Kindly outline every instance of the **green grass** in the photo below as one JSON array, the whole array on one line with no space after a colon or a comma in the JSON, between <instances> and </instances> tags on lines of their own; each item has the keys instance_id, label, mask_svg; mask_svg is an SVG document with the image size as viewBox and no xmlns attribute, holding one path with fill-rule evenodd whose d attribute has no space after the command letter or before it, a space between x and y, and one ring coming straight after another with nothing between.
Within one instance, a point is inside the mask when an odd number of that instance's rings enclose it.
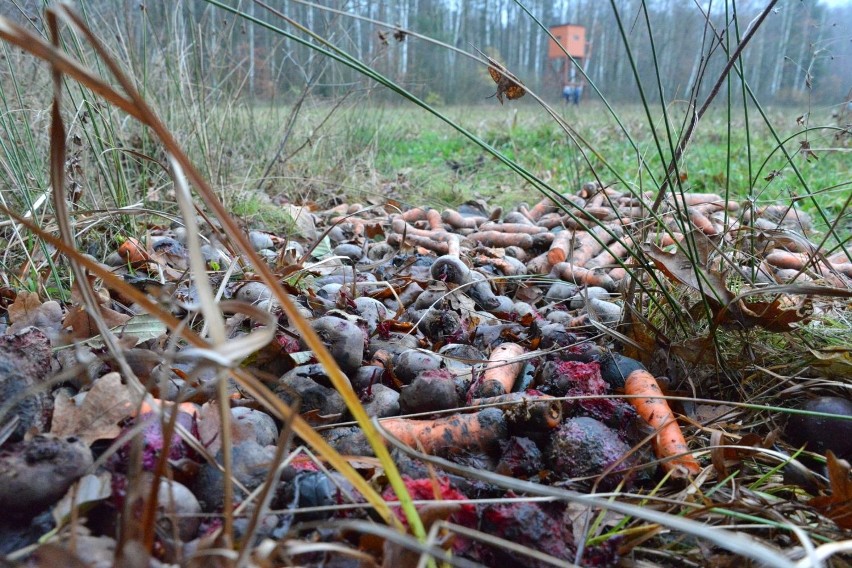
<instances>
[{"instance_id":1,"label":"green grass","mask_svg":"<svg viewBox=\"0 0 852 568\"><path fill-rule=\"evenodd\" d=\"M319 179L337 179L340 183L356 182L349 190L368 193L377 189L357 183L358 171L337 168L340 160L356 160L360 167L372 170L379 180L394 180L399 172L410 178L411 194L395 196L403 200L421 200L414 204L454 205L476 196L506 207L540 199L518 176L489 157L481 149L436 118L420 110L404 107L342 110L339 119L310 151L294 157L291 168ZM533 105L502 106L496 103L443 109L454 120L561 191L570 194L596 175L605 183L617 183L615 176L606 167L601 157L635 190L656 189L639 168L640 159L646 161L654 172L663 170L640 106L616 108L639 149L638 155L601 106L594 103L563 109L565 118L589 143L595 152L586 151L589 162L547 114ZM724 109L706 116L685 155L683 170L688 173L683 189L690 191L726 193L726 187L734 199L754 198L761 205L805 195L804 190L766 129L751 123L751 164L747 155L745 126L741 117L732 122L730 180L728 176L728 140ZM786 147L813 192L829 215L839 212L852 181L852 162L830 129L813 131L807 135L819 158L809 162L797 151L804 136L794 119L803 109L776 109L770 112L782 139L792 136ZM317 107L305 116L302 128L307 129L323 112ZM325 162L314 159L318 154L336 158ZM808 199L799 204L810 212L813 207ZM770 181L764 179L773 171L781 172ZM824 124L831 128L830 116L825 115Z\"/></svg>"}]
</instances>

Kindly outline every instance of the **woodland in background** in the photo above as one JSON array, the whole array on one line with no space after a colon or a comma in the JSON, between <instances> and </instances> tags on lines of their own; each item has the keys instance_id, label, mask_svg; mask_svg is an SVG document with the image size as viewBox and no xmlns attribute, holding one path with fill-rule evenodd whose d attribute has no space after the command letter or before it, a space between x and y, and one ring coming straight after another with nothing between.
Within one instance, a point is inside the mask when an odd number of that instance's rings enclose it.
<instances>
[{"instance_id":1,"label":"woodland in background","mask_svg":"<svg viewBox=\"0 0 852 568\"><path fill-rule=\"evenodd\" d=\"M364 0L311 2L314 6L295 0L269 3L273 7L433 104L471 103L489 80L480 65L456 52L371 23L367 18L391 23L469 52L475 46L502 62L545 100L559 98L560 81L554 65L546 59L548 35L513 0ZM251 0L201 0L140 2L136 0L88 0L75 3L97 27L114 32L131 52L115 54L122 60L131 59L141 80L160 71L196 79L212 92L239 91L263 101L284 102L296 98L307 80L315 84L314 95L331 97L371 86L361 75L259 25L251 26L214 5L218 2L244 11L273 26L287 25ZM585 26L592 53L587 65L588 76L612 102L637 101L638 91L612 9L618 9L631 40L639 74L645 85L655 84L657 67L666 101L686 100L700 77L716 76L726 57L707 56L707 49L696 49L696 44L713 45L699 5L681 0L647 1L658 59L654 61L638 0L530 0L522 4L545 25L573 22ZM838 104L847 99L852 81L852 46L843 32L852 29L852 5L834 8L813 1L783 0L764 24L743 57L746 79L756 96L765 104ZM742 37L762 7L762 1L744 0L737 2L709 2L715 30L736 29ZM35 18L43 4L41 0L11 0L15 18ZM335 9L366 18L362 20L339 15ZM372 96L394 98L388 91L375 91ZM175 61L175 53L193 54ZM701 97L711 85L699 85ZM736 28L725 24L736 19Z\"/></svg>"}]
</instances>

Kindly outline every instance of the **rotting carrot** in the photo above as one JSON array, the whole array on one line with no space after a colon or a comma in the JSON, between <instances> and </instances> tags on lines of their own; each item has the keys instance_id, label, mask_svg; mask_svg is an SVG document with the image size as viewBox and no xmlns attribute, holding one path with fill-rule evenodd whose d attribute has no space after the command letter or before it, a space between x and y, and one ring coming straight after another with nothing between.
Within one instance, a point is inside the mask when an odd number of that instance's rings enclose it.
<instances>
[{"instance_id":1,"label":"rotting carrot","mask_svg":"<svg viewBox=\"0 0 852 568\"><path fill-rule=\"evenodd\" d=\"M800 270L809 263L809 254L794 253L780 250L775 250L765 256L765 261L772 266L782 269L791 269Z\"/></svg>"},{"instance_id":2,"label":"rotting carrot","mask_svg":"<svg viewBox=\"0 0 852 568\"><path fill-rule=\"evenodd\" d=\"M657 431L654 441L655 452L665 469L672 472L674 476L695 475L701 471L701 466L689 451L682 431L666 400L661 398L662 392L655 377L645 370L635 370L627 377L624 388L627 395L638 395L638 397L629 399L639 415Z\"/></svg>"},{"instance_id":3,"label":"rotting carrot","mask_svg":"<svg viewBox=\"0 0 852 568\"><path fill-rule=\"evenodd\" d=\"M410 234L406 234L404 241L413 246L422 248L436 253L440 255L445 255L450 253L450 246L449 242L440 242L428 237ZM392 246L400 246L403 242L403 236L400 234L389 234L386 242Z\"/></svg>"},{"instance_id":4,"label":"rotting carrot","mask_svg":"<svg viewBox=\"0 0 852 568\"><path fill-rule=\"evenodd\" d=\"M489 405L497 405L496 407L502 409L509 423L517 428L539 431L554 429L562 423L562 402L551 396L535 391L516 392L490 397L472 399L469 404L473 407L477 407Z\"/></svg>"},{"instance_id":5,"label":"rotting carrot","mask_svg":"<svg viewBox=\"0 0 852 568\"><path fill-rule=\"evenodd\" d=\"M608 244L606 251L605 249L585 263L584 267L590 269L610 266L615 263L617 259L621 259L626 257L628 253L626 246L619 242Z\"/></svg>"},{"instance_id":6,"label":"rotting carrot","mask_svg":"<svg viewBox=\"0 0 852 568\"><path fill-rule=\"evenodd\" d=\"M489 357L489 361L486 365L482 374L471 386L469 392L471 398L489 397L501 395L511 392L515 382L524 364L523 362L516 360L526 352L521 345L509 342L501 344L493 349Z\"/></svg>"},{"instance_id":7,"label":"rotting carrot","mask_svg":"<svg viewBox=\"0 0 852 568\"><path fill-rule=\"evenodd\" d=\"M530 274L550 274L553 265L549 261L547 251L531 259L527 263L527 272Z\"/></svg>"},{"instance_id":8,"label":"rotting carrot","mask_svg":"<svg viewBox=\"0 0 852 568\"><path fill-rule=\"evenodd\" d=\"M431 420L419 420L400 418L393 418L380 421L381 428L407 446L421 450L430 455L443 457L456 456L468 456L478 454L494 454L500 451L500 446L508 437L508 427L506 419L502 411L496 408L490 408L469 414L458 414L448 417Z\"/></svg>"},{"instance_id":9,"label":"rotting carrot","mask_svg":"<svg viewBox=\"0 0 852 568\"><path fill-rule=\"evenodd\" d=\"M589 219L596 219L604 221L609 221L617 219L619 215L614 209L604 206L598 206L594 207L585 207L577 213L578 216Z\"/></svg>"},{"instance_id":10,"label":"rotting carrot","mask_svg":"<svg viewBox=\"0 0 852 568\"><path fill-rule=\"evenodd\" d=\"M467 235L468 239L483 245L492 247L503 248L510 246L517 246L524 249L532 248L535 242L532 235L521 233L505 233L493 230L491 231L479 231Z\"/></svg>"},{"instance_id":11,"label":"rotting carrot","mask_svg":"<svg viewBox=\"0 0 852 568\"><path fill-rule=\"evenodd\" d=\"M583 209L585 210L591 208L599 207L603 206L605 200L606 194L602 191L598 190L598 192L588 198Z\"/></svg>"},{"instance_id":12,"label":"rotting carrot","mask_svg":"<svg viewBox=\"0 0 852 568\"><path fill-rule=\"evenodd\" d=\"M696 208L690 207L687 211L688 217L691 223L698 229L707 235L716 235L720 232L716 225L703 213Z\"/></svg>"},{"instance_id":13,"label":"rotting carrot","mask_svg":"<svg viewBox=\"0 0 852 568\"><path fill-rule=\"evenodd\" d=\"M612 292L615 288L615 284L611 277L606 273L587 269L568 262L561 262L553 265L550 275L563 280L577 284L584 284L588 286L599 286Z\"/></svg>"},{"instance_id":14,"label":"rotting carrot","mask_svg":"<svg viewBox=\"0 0 852 568\"><path fill-rule=\"evenodd\" d=\"M563 225L563 215L559 213L553 212L555 213L548 213L539 218L537 222L538 225L545 228L549 230Z\"/></svg>"},{"instance_id":15,"label":"rotting carrot","mask_svg":"<svg viewBox=\"0 0 852 568\"><path fill-rule=\"evenodd\" d=\"M397 217L392 220L391 227L395 233L426 238L441 242L446 242L458 236L445 231L436 231L425 229L420 229L407 224L401 217Z\"/></svg>"},{"instance_id":16,"label":"rotting carrot","mask_svg":"<svg viewBox=\"0 0 852 568\"><path fill-rule=\"evenodd\" d=\"M618 210L618 214L620 218L624 218L643 219L647 217L649 212L650 208L645 208L634 206L621 206Z\"/></svg>"},{"instance_id":17,"label":"rotting carrot","mask_svg":"<svg viewBox=\"0 0 852 568\"><path fill-rule=\"evenodd\" d=\"M678 205L683 208L695 205L711 203L723 206L726 202L720 194L706 193L686 193L681 195L679 194L675 195L673 199L669 197L669 202L673 202L673 204Z\"/></svg>"},{"instance_id":18,"label":"rotting carrot","mask_svg":"<svg viewBox=\"0 0 852 568\"><path fill-rule=\"evenodd\" d=\"M828 257L828 261L834 265L841 264L846 264L852 262L852 259L849 258L845 252L841 251L831 255Z\"/></svg>"},{"instance_id":19,"label":"rotting carrot","mask_svg":"<svg viewBox=\"0 0 852 568\"><path fill-rule=\"evenodd\" d=\"M626 269L620 266L619 266L612 269L607 273L610 279L614 281L614 287L618 287L618 283L622 280L627 277L628 274Z\"/></svg>"},{"instance_id":20,"label":"rotting carrot","mask_svg":"<svg viewBox=\"0 0 852 568\"><path fill-rule=\"evenodd\" d=\"M528 210L528 215L530 219L537 221L544 215L548 213L554 212L557 208L552 199L548 198L545 198L541 200Z\"/></svg>"},{"instance_id":21,"label":"rotting carrot","mask_svg":"<svg viewBox=\"0 0 852 568\"><path fill-rule=\"evenodd\" d=\"M441 213L434 209L428 209L426 212L426 219L428 223L431 230L436 231L444 231L445 229L442 218Z\"/></svg>"},{"instance_id":22,"label":"rotting carrot","mask_svg":"<svg viewBox=\"0 0 852 568\"><path fill-rule=\"evenodd\" d=\"M580 266L585 267L587 262L602 251L605 245L612 241L613 238L610 233L614 231L621 233L621 228L609 229L602 227L596 227L587 232L577 232L571 256L571 263Z\"/></svg>"},{"instance_id":23,"label":"rotting carrot","mask_svg":"<svg viewBox=\"0 0 852 568\"><path fill-rule=\"evenodd\" d=\"M426 217L426 212L423 208L415 207L404 212L399 215L404 221L409 222L413 222L425 219Z\"/></svg>"},{"instance_id":24,"label":"rotting carrot","mask_svg":"<svg viewBox=\"0 0 852 568\"><path fill-rule=\"evenodd\" d=\"M555 234L554 239L547 254L547 260L552 265L565 261L568 257L569 250L571 249L574 237L574 232L570 230L563 230Z\"/></svg>"},{"instance_id":25,"label":"rotting carrot","mask_svg":"<svg viewBox=\"0 0 852 568\"><path fill-rule=\"evenodd\" d=\"M646 241L657 244L662 247L667 247L683 241L684 237L682 233L678 232L651 232L653 233L648 233Z\"/></svg>"},{"instance_id":26,"label":"rotting carrot","mask_svg":"<svg viewBox=\"0 0 852 568\"><path fill-rule=\"evenodd\" d=\"M150 260L150 256L138 239L129 236L118 248L118 254L133 267L138 267L146 263Z\"/></svg>"},{"instance_id":27,"label":"rotting carrot","mask_svg":"<svg viewBox=\"0 0 852 568\"><path fill-rule=\"evenodd\" d=\"M457 229L476 229L481 224L489 220L485 217L470 217L464 216L457 211L452 209L447 209L442 212L441 217L443 222Z\"/></svg>"},{"instance_id":28,"label":"rotting carrot","mask_svg":"<svg viewBox=\"0 0 852 568\"><path fill-rule=\"evenodd\" d=\"M488 221L490 222L483 223L479 228L480 231L489 231L493 230L506 233L524 233L533 235L541 233L547 232L546 228L535 225L527 225L519 223L499 223Z\"/></svg>"}]
</instances>

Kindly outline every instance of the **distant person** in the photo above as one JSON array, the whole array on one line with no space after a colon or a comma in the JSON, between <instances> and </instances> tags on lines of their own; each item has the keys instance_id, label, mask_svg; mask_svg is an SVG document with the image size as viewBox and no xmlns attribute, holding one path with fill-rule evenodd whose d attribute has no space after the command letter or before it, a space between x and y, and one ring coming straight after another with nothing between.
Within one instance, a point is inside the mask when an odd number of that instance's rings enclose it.
<instances>
[{"instance_id":1,"label":"distant person","mask_svg":"<svg viewBox=\"0 0 852 568\"><path fill-rule=\"evenodd\" d=\"M566 85L563 89L562 93L566 103L571 103L578 106L582 91L582 87L578 86Z\"/></svg>"}]
</instances>

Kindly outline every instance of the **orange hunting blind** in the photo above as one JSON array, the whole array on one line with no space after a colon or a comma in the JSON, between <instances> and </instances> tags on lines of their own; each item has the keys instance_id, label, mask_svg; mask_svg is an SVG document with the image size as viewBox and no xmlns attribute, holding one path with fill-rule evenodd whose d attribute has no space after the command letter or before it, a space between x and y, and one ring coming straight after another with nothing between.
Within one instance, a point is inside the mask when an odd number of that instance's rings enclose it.
<instances>
[{"instance_id":1,"label":"orange hunting blind","mask_svg":"<svg viewBox=\"0 0 852 568\"><path fill-rule=\"evenodd\" d=\"M548 53L548 57L551 59L565 58L565 54L560 48L560 44L572 57L583 60L586 56L586 31L584 26L569 24L563 24L548 28L551 33L556 39L558 44L551 39L549 42Z\"/></svg>"}]
</instances>

